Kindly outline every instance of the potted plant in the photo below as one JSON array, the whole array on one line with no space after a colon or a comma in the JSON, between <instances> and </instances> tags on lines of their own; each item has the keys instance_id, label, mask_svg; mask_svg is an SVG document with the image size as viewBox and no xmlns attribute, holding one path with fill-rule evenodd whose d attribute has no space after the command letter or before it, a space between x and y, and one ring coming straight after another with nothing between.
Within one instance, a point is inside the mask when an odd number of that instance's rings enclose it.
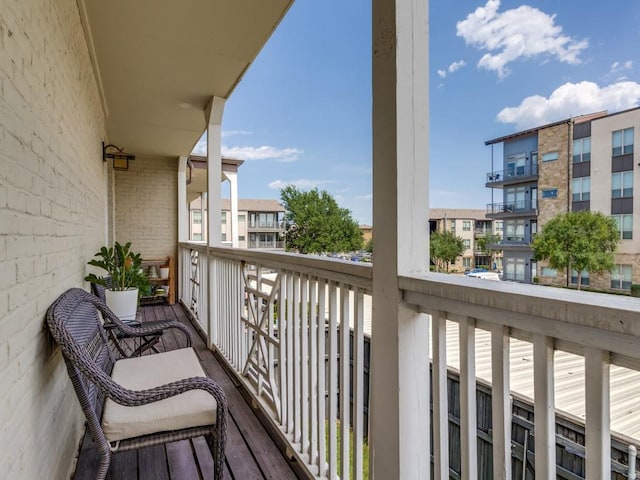
<instances>
[{"instance_id":1,"label":"potted plant","mask_svg":"<svg viewBox=\"0 0 640 480\"><path fill-rule=\"evenodd\" d=\"M140 254L131 252L131 241L123 245L116 241L114 246L108 248L104 246L95 254L96 258L89 261L89 265L101 268L107 272L107 276L98 276L93 273L86 276L85 280L105 287L106 303L116 316L123 320L135 320L139 296L149 293L150 285L148 280L141 267L142 259Z\"/></svg>"}]
</instances>

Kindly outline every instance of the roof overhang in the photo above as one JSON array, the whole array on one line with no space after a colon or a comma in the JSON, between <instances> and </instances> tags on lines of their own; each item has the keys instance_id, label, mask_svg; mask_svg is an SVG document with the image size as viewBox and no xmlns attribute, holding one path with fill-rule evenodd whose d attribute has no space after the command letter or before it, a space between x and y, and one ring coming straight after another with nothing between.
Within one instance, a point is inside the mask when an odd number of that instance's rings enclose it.
<instances>
[{"instance_id":1,"label":"roof overhang","mask_svg":"<svg viewBox=\"0 0 640 480\"><path fill-rule=\"evenodd\" d=\"M255 1L251 0L134 0L78 0L89 48L105 112L108 142L116 144L137 155L181 156L189 154L206 127L204 109L214 96L227 99L286 13L294 0Z\"/></svg>"}]
</instances>

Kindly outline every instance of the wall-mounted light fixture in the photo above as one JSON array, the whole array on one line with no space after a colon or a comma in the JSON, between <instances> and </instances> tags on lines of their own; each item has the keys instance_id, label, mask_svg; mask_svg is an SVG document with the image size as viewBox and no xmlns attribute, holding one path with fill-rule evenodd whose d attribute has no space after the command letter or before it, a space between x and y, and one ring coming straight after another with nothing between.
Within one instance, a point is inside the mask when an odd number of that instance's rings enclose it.
<instances>
[{"instance_id":1,"label":"wall-mounted light fixture","mask_svg":"<svg viewBox=\"0 0 640 480\"><path fill-rule=\"evenodd\" d=\"M129 160L135 160L135 155L124 152L123 149L113 144L106 145L102 141L103 155L103 162L106 162L108 158L113 160L113 166L114 170L121 170L126 171L129 167ZM107 149L114 149L115 151L108 152Z\"/></svg>"}]
</instances>

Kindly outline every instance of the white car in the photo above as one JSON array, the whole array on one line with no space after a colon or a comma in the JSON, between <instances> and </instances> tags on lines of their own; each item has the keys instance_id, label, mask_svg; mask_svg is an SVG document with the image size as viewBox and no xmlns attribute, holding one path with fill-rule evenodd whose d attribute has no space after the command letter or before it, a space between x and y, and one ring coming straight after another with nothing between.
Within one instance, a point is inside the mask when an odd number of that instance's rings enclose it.
<instances>
[{"instance_id":1,"label":"white car","mask_svg":"<svg viewBox=\"0 0 640 480\"><path fill-rule=\"evenodd\" d=\"M500 277L498 273L493 271L486 271L484 272L476 272L467 274L466 277L472 278L476 278L495 281L501 281Z\"/></svg>"}]
</instances>

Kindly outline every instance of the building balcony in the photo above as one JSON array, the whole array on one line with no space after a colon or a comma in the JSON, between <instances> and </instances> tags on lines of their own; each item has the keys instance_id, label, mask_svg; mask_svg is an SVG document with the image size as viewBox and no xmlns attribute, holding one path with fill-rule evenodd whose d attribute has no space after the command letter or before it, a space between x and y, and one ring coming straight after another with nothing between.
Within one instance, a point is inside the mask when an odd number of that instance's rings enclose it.
<instances>
[{"instance_id":1,"label":"building balcony","mask_svg":"<svg viewBox=\"0 0 640 480\"><path fill-rule=\"evenodd\" d=\"M504 186L519 183L523 183L537 180L538 176L538 166L534 163L528 163L524 165L503 170L490 172L486 174L486 186L492 188L501 188Z\"/></svg>"},{"instance_id":2,"label":"building balcony","mask_svg":"<svg viewBox=\"0 0 640 480\"><path fill-rule=\"evenodd\" d=\"M253 223L249 222L247 226L249 232L272 232L277 231L284 232L284 226L282 223L274 222L257 222Z\"/></svg>"},{"instance_id":3,"label":"building balcony","mask_svg":"<svg viewBox=\"0 0 640 480\"><path fill-rule=\"evenodd\" d=\"M533 202L525 200L518 200L520 201L505 202L489 204L487 206L487 217L498 219L515 217L532 216L537 215L537 206Z\"/></svg>"}]
</instances>

